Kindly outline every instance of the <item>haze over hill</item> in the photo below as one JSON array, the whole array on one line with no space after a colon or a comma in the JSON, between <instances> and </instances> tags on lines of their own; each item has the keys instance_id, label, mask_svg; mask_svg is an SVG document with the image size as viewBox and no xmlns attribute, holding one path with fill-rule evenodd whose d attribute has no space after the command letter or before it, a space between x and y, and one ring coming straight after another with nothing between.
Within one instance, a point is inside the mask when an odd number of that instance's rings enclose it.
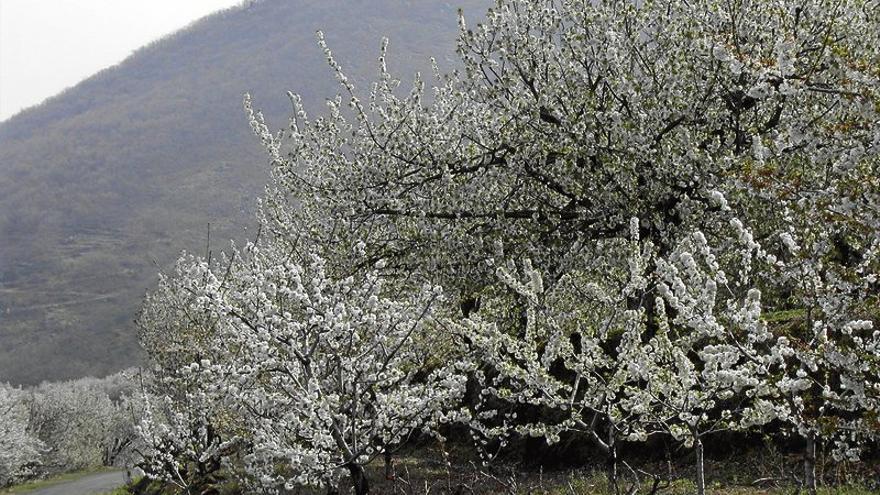
<instances>
[{"instance_id":1,"label":"haze over hill","mask_svg":"<svg viewBox=\"0 0 880 495\"><path fill-rule=\"evenodd\" d=\"M213 15L170 37L142 49L121 64L96 75L65 92L0 124L0 382L24 383L106 373L134 364L139 355L132 321L145 291L155 284L157 271L168 268L182 249L204 252L209 223L212 249L226 248L229 238L246 238L256 200L267 179L266 159L241 110L242 93L249 91L274 127L285 124L289 109L286 90L300 92L308 108L320 112L323 100L336 94L337 87L313 35L318 28L324 31L332 50L352 78L366 84L375 72L380 37L391 37L390 67L405 81L433 55L449 68L457 34L456 9L462 6L473 20L491 3L487 0L424 1L420 0L265 0Z\"/></svg>"}]
</instances>

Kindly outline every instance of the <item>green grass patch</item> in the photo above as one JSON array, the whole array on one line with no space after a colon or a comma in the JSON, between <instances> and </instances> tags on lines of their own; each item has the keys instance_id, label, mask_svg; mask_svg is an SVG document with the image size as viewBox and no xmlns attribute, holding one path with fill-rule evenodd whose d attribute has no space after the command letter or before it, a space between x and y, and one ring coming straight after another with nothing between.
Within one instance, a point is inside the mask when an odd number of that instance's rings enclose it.
<instances>
[{"instance_id":1,"label":"green grass patch","mask_svg":"<svg viewBox=\"0 0 880 495\"><path fill-rule=\"evenodd\" d=\"M806 317L806 310L801 308L802 309L793 309L770 312L763 315L765 320L769 323L781 323L802 320Z\"/></svg>"},{"instance_id":2,"label":"green grass patch","mask_svg":"<svg viewBox=\"0 0 880 495\"><path fill-rule=\"evenodd\" d=\"M119 487L110 492L106 492L101 495L131 495L131 493L128 489L127 487Z\"/></svg>"}]
</instances>

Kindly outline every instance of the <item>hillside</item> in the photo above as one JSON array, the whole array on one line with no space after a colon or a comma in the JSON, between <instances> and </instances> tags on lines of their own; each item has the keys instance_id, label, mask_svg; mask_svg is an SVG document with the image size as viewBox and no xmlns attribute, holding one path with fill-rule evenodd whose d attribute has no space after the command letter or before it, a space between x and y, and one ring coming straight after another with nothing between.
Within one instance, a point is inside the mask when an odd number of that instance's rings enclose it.
<instances>
[{"instance_id":1,"label":"hillside","mask_svg":"<svg viewBox=\"0 0 880 495\"><path fill-rule=\"evenodd\" d=\"M420 0L263 0L210 16L167 38L142 49L117 66L107 69L61 94L0 124L0 382L25 383L107 373L131 365L139 359L133 320L144 292L154 285L158 271L167 269L182 249L204 252L210 223L212 248L224 248L230 238L246 238L255 202L266 180L265 158L241 111L242 94L249 91L274 127L285 124L289 107L286 90L300 92L309 109L319 110L325 98L334 96L337 89L313 34L321 28L338 59L356 81L370 81L382 35L391 37L391 70L403 76L425 66L430 55L450 66L457 32L456 9L463 6L471 19L479 16L489 0L424 1Z\"/></svg>"}]
</instances>

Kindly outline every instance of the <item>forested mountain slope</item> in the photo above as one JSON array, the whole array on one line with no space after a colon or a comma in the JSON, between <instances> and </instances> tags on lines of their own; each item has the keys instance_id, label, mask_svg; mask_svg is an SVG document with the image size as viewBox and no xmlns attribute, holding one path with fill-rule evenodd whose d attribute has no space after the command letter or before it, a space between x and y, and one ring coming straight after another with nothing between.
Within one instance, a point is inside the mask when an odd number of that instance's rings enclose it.
<instances>
[{"instance_id":1,"label":"forested mountain slope","mask_svg":"<svg viewBox=\"0 0 880 495\"><path fill-rule=\"evenodd\" d=\"M242 93L249 91L274 127L285 125L289 107L286 90L300 92L308 108L321 111L323 101L337 92L333 76L315 40L315 30L323 30L335 55L352 78L365 84L374 75L381 36L391 38L390 67L407 83L413 70L426 69L429 55L448 68L453 62L457 26L456 11L461 6L475 21L489 4L489 0L457 0L450 2L415 0L263 0L210 16L167 38L143 48L117 66L107 69L57 96L0 124L0 380L21 383L107 373L132 364L138 359L133 319L145 290L155 283L157 271L168 268L182 249L205 252L209 223L212 249L223 249L231 238L244 238L252 221L255 201L267 179L266 160L241 110Z\"/></svg>"}]
</instances>

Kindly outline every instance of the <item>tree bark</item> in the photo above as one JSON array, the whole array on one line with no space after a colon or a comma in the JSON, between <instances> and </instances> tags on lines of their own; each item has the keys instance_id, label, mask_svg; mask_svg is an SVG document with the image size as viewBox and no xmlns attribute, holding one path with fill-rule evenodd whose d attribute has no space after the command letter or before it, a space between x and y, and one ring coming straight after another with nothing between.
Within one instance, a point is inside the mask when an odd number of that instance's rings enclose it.
<instances>
[{"instance_id":1,"label":"tree bark","mask_svg":"<svg viewBox=\"0 0 880 495\"><path fill-rule=\"evenodd\" d=\"M804 486L810 495L816 495L817 491L816 472L816 447L815 436L811 433L805 437L804 470Z\"/></svg>"},{"instance_id":2,"label":"tree bark","mask_svg":"<svg viewBox=\"0 0 880 495\"><path fill-rule=\"evenodd\" d=\"M367 495L369 492L369 484L362 466L353 462L347 465L352 481L352 485L354 489L355 495Z\"/></svg>"},{"instance_id":3,"label":"tree bark","mask_svg":"<svg viewBox=\"0 0 880 495\"><path fill-rule=\"evenodd\" d=\"M696 487L698 495L705 495L705 483L704 460L704 450L702 442L698 437L695 443L696 463Z\"/></svg>"},{"instance_id":4,"label":"tree bark","mask_svg":"<svg viewBox=\"0 0 880 495\"><path fill-rule=\"evenodd\" d=\"M396 476L395 470L394 468L393 457L391 453L386 451L384 454L385 474L386 480L394 480Z\"/></svg>"},{"instance_id":5,"label":"tree bark","mask_svg":"<svg viewBox=\"0 0 880 495\"><path fill-rule=\"evenodd\" d=\"M619 495L618 472L618 453L616 444L611 444L609 449L607 462L608 476L610 485L613 487L615 493Z\"/></svg>"}]
</instances>

